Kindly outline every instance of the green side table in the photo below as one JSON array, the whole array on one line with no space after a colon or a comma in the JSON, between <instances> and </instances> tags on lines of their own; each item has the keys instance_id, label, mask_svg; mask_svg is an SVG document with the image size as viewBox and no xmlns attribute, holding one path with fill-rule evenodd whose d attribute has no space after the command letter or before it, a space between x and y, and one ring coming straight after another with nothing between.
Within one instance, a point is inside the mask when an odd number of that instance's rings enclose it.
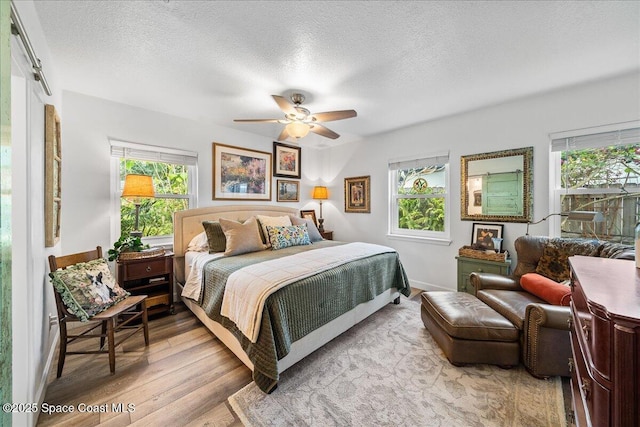
<instances>
[{"instance_id":1,"label":"green side table","mask_svg":"<svg viewBox=\"0 0 640 427\"><path fill-rule=\"evenodd\" d=\"M478 272L493 273L508 276L510 273L511 258L504 261L494 261L465 257L461 256L457 256L458 281L457 286L458 292L466 292L475 295L475 288L470 284L469 275L473 272Z\"/></svg>"}]
</instances>

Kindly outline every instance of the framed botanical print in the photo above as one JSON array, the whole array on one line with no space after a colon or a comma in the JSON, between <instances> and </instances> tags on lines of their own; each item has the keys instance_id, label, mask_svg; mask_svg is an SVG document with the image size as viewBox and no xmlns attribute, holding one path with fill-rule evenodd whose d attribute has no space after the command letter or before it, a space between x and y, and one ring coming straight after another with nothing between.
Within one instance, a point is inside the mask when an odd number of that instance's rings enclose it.
<instances>
[{"instance_id":1,"label":"framed botanical print","mask_svg":"<svg viewBox=\"0 0 640 427\"><path fill-rule=\"evenodd\" d=\"M276 200L279 202L299 202L299 181L285 180L277 180L277 195Z\"/></svg>"},{"instance_id":2,"label":"framed botanical print","mask_svg":"<svg viewBox=\"0 0 640 427\"><path fill-rule=\"evenodd\" d=\"M473 223L472 240L472 246L477 247L481 249L500 250L502 239L503 241L503 234L504 224L499 224Z\"/></svg>"},{"instance_id":3,"label":"framed botanical print","mask_svg":"<svg viewBox=\"0 0 640 427\"><path fill-rule=\"evenodd\" d=\"M316 217L315 210L301 210L300 213L301 213L301 217L304 218L311 219L316 226L318 225Z\"/></svg>"},{"instance_id":4,"label":"framed botanical print","mask_svg":"<svg viewBox=\"0 0 640 427\"><path fill-rule=\"evenodd\" d=\"M301 169L300 165L301 159L301 148L277 142L273 142L273 175L278 177L301 178Z\"/></svg>"},{"instance_id":5,"label":"framed botanical print","mask_svg":"<svg viewBox=\"0 0 640 427\"><path fill-rule=\"evenodd\" d=\"M213 199L222 200L271 200L271 153L216 143L214 141L213 146Z\"/></svg>"},{"instance_id":6,"label":"framed botanical print","mask_svg":"<svg viewBox=\"0 0 640 427\"><path fill-rule=\"evenodd\" d=\"M45 105L45 247L51 247L56 245L60 238L61 220L61 142L60 119L53 105Z\"/></svg>"},{"instance_id":7,"label":"framed botanical print","mask_svg":"<svg viewBox=\"0 0 640 427\"><path fill-rule=\"evenodd\" d=\"M345 212L362 213L370 213L370 176L361 176L359 177L345 178L344 183Z\"/></svg>"}]
</instances>

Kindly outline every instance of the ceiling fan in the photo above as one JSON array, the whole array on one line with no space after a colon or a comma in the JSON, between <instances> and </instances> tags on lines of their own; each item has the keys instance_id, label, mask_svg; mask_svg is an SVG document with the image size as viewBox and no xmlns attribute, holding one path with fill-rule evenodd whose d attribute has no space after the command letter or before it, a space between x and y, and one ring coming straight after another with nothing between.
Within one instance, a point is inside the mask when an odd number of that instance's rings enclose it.
<instances>
[{"instance_id":1,"label":"ceiling fan","mask_svg":"<svg viewBox=\"0 0 640 427\"><path fill-rule=\"evenodd\" d=\"M344 110L324 112L312 114L309 110L301 106L305 99L304 95L300 93L291 93L291 103L285 97L277 95L271 95L285 115L285 119L235 119L234 122L242 122L281 123L286 125L278 137L279 142L291 138L297 140L307 135L309 131L328 138L337 139L340 135L324 126L319 123L324 122L346 119L358 116L356 110Z\"/></svg>"}]
</instances>

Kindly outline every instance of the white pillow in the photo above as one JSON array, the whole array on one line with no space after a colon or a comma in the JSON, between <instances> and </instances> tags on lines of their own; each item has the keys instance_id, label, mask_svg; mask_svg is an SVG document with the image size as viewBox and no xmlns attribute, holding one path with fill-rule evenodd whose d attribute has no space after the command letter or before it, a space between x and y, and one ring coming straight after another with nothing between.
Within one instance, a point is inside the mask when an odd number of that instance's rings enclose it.
<instances>
[{"instance_id":1,"label":"white pillow","mask_svg":"<svg viewBox=\"0 0 640 427\"><path fill-rule=\"evenodd\" d=\"M276 217L272 216L256 215L257 218L261 227L262 233L262 238L263 242L268 246L266 247L271 247L271 244L269 240L269 234L266 227L269 226L291 226L292 224L289 216L278 216Z\"/></svg>"},{"instance_id":2,"label":"white pillow","mask_svg":"<svg viewBox=\"0 0 640 427\"><path fill-rule=\"evenodd\" d=\"M206 232L203 232L195 236L190 242L187 248L187 251L198 252L208 252L209 248L208 243Z\"/></svg>"}]
</instances>

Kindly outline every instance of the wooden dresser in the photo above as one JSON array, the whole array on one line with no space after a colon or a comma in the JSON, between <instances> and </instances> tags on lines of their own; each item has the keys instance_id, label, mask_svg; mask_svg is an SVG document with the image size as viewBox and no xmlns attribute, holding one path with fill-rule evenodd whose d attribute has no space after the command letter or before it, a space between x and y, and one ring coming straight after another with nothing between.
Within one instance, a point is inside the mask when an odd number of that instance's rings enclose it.
<instances>
[{"instance_id":1,"label":"wooden dresser","mask_svg":"<svg viewBox=\"0 0 640 427\"><path fill-rule=\"evenodd\" d=\"M569 257L572 276L571 329L572 359L572 386L575 417L577 426L640 426L640 272L633 261L581 256Z\"/></svg>"}]
</instances>

